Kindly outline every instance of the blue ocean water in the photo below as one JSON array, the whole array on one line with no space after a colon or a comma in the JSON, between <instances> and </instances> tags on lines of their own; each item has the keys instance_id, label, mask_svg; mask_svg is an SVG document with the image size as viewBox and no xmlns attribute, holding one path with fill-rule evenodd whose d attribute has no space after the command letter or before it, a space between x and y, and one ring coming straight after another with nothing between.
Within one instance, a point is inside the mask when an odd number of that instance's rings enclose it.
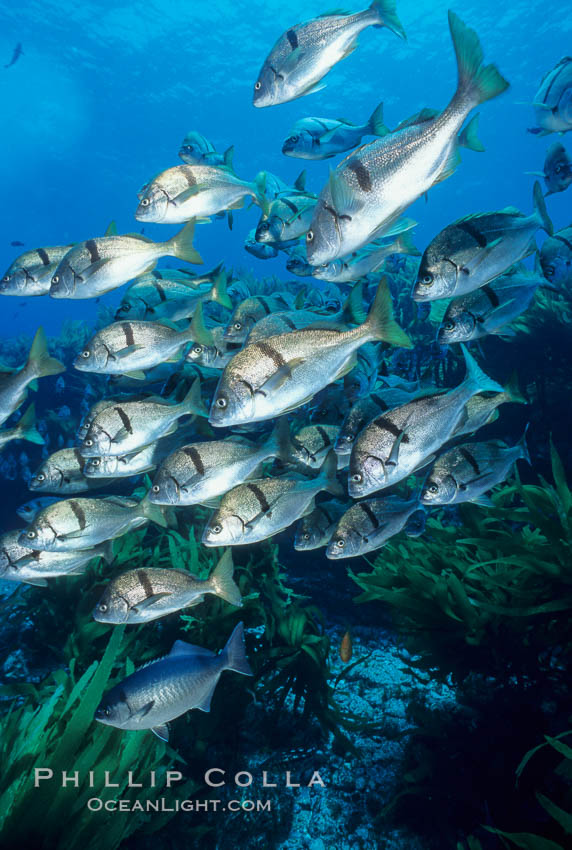
<instances>
[{"instance_id":1,"label":"blue ocean water","mask_svg":"<svg viewBox=\"0 0 572 850\"><path fill-rule=\"evenodd\" d=\"M398 11L408 36L405 43L386 30L367 29L360 37L360 48L331 71L321 92L272 109L252 108L252 85L270 46L289 25L324 11L318 3L218 2L171 0L129 4L24 2L0 4L0 54L7 64L18 41L25 53L14 66L0 73L0 93L5 131L0 140L0 156L4 202L0 214L0 267L6 268L18 253L9 243L21 240L28 248L80 240L103 234L110 220L116 219L119 232L139 230L133 217L139 188L156 172L180 163L176 151L188 130L199 129L220 151L234 143L236 173L247 180L264 168L292 181L306 163L282 156L281 146L293 122L305 116L344 117L356 123L365 122L378 102L383 101L387 126L394 126L423 107L442 108L455 89L456 67L447 25L448 2L403 0ZM531 209L532 179L523 172L541 170L549 140L525 132L535 123L531 108L521 104L532 101L542 75L569 51L571 21L567 4L519 3L463 2L452 8L480 34L487 61L495 61L512 86L505 95L482 106L479 133L487 152L463 151L463 163L453 178L432 189L428 202L420 200L408 212L420 223L415 236L421 247L447 223L469 213L514 205L526 212ZM260 262L244 252L243 240L259 218L256 209L236 214L232 233L223 220L199 229L196 242L208 270L223 259L229 267L251 269L257 274L284 274L284 258ZM52 303L43 297L20 305L17 298L3 301L2 328L11 333L30 331L42 320L48 333L57 333L64 316L92 320L97 308L91 301ZM550 210L558 229L570 223L569 200L565 194L551 198ZM308 188L318 192L328 176L328 163L308 163ZM156 240L174 234L176 227L149 225L144 232ZM105 302L115 303L120 293L111 293Z\"/></svg>"}]
</instances>

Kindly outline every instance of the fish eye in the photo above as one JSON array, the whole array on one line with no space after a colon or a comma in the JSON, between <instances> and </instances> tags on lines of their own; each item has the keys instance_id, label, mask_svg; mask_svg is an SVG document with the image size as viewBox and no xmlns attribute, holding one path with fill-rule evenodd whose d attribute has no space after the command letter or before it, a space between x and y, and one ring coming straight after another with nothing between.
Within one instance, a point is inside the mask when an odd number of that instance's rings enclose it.
<instances>
[{"instance_id":1,"label":"fish eye","mask_svg":"<svg viewBox=\"0 0 572 850\"><path fill-rule=\"evenodd\" d=\"M545 268L544 273L546 277L551 277L553 276L555 271L555 267L551 265Z\"/></svg>"},{"instance_id":2,"label":"fish eye","mask_svg":"<svg viewBox=\"0 0 572 850\"><path fill-rule=\"evenodd\" d=\"M10 276L8 275L7 275L3 277L2 282L8 282L10 280Z\"/></svg>"},{"instance_id":3,"label":"fish eye","mask_svg":"<svg viewBox=\"0 0 572 850\"><path fill-rule=\"evenodd\" d=\"M222 526L219 524L215 524L215 525L211 527L210 531L214 534L220 534L222 530Z\"/></svg>"},{"instance_id":4,"label":"fish eye","mask_svg":"<svg viewBox=\"0 0 572 850\"><path fill-rule=\"evenodd\" d=\"M84 358L89 358L90 356L90 351L88 350L84 350L83 352L82 350L81 356Z\"/></svg>"},{"instance_id":5,"label":"fish eye","mask_svg":"<svg viewBox=\"0 0 572 850\"><path fill-rule=\"evenodd\" d=\"M156 484L154 485L153 485L151 489L153 493L158 494L160 491L160 486Z\"/></svg>"},{"instance_id":6,"label":"fish eye","mask_svg":"<svg viewBox=\"0 0 572 850\"><path fill-rule=\"evenodd\" d=\"M429 492L434 494L438 493L438 491L439 489L437 484L433 483L428 486L428 490Z\"/></svg>"},{"instance_id":7,"label":"fish eye","mask_svg":"<svg viewBox=\"0 0 572 850\"><path fill-rule=\"evenodd\" d=\"M345 546L345 539L343 538L339 538L336 542L337 547L342 548Z\"/></svg>"},{"instance_id":8,"label":"fish eye","mask_svg":"<svg viewBox=\"0 0 572 850\"><path fill-rule=\"evenodd\" d=\"M100 603L98 607L98 610L102 613L106 613L108 609L108 607L106 603Z\"/></svg>"},{"instance_id":9,"label":"fish eye","mask_svg":"<svg viewBox=\"0 0 572 850\"><path fill-rule=\"evenodd\" d=\"M428 272L421 278L421 284L425 286L429 286L432 285L434 279L432 274Z\"/></svg>"},{"instance_id":10,"label":"fish eye","mask_svg":"<svg viewBox=\"0 0 572 850\"><path fill-rule=\"evenodd\" d=\"M88 438L84 440L84 444L86 447L90 447L93 446L93 440L89 438Z\"/></svg>"},{"instance_id":11,"label":"fish eye","mask_svg":"<svg viewBox=\"0 0 572 850\"><path fill-rule=\"evenodd\" d=\"M106 707L103 711L103 712L106 717L110 717L111 715L111 711L110 707Z\"/></svg>"},{"instance_id":12,"label":"fish eye","mask_svg":"<svg viewBox=\"0 0 572 850\"><path fill-rule=\"evenodd\" d=\"M455 327L455 322L451 320L450 320L446 322L444 326L446 330L450 331L454 329Z\"/></svg>"},{"instance_id":13,"label":"fish eye","mask_svg":"<svg viewBox=\"0 0 572 850\"><path fill-rule=\"evenodd\" d=\"M233 326L235 330L240 331L242 328L242 324L239 322L235 322Z\"/></svg>"},{"instance_id":14,"label":"fish eye","mask_svg":"<svg viewBox=\"0 0 572 850\"><path fill-rule=\"evenodd\" d=\"M193 347L193 352L198 355L202 353L202 347L203 346L197 345Z\"/></svg>"},{"instance_id":15,"label":"fish eye","mask_svg":"<svg viewBox=\"0 0 572 850\"><path fill-rule=\"evenodd\" d=\"M35 539L36 535L37 534L33 531L31 530L26 533L27 538L31 540Z\"/></svg>"},{"instance_id":16,"label":"fish eye","mask_svg":"<svg viewBox=\"0 0 572 850\"><path fill-rule=\"evenodd\" d=\"M310 534L307 532L303 534L303 539L305 540L309 540L310 538Z\"/></svg>"},{"instance_id":17,"label":"fish eye","mask_svg":"<svg viewBox=\"0 0 572 850\"><path fill-rule=\"evenodd\" d=\"M562 168L562 167L559 163L555 168L555 173L559 174L561 172Z\"/></svg>"},{"instance_id":18,"label":"fish eye","mask_svg":"<svg viewBox=\"0 0 572 850\"><path fill-rule=\"evenodd\" d=\"M267 221L265 221L261 223L259 227L260 230L268 230L270 226L269 222Z\"/></svg>"},{"instance_id":19,"label":"fish eye","mask_svg":"<svg viewBox=\"0 0 572 850\"><path fill-rule=\"evenodd\" d=\"M362 483L363 479L363 477L361 473L355 473L355 474L351 476L351 478L352 482L357 483Z\"/></svg>"},{"instance_id":20,"label":"fish eye","mask_svg":"<svg viewBox=\"0 0 572 850\"><path fill-rule=\"evenodd\" d=\"M353 442L354 438L354 434L353 433L349 433L345 435L345 440L348 442Z\"/></svg>"},{"instance_id":21,"label":"fish eye","mask_svg":"<svg viewBox=\"0 0 572 850\"><path fill-rule=\"evenodd\" d=\"M94 460L93 458L92 465L96 467L98 467L99 466L101 462L99 458L95 458Z\"/></svg>"},{"instance_id":22,"label":"fish eye","mask_svg":"<svg viewBox=\"0 0 572 850\"><path fill-rule=\"evenodd\" d=\"M227 400L223 397L219 397L215 402L217 406L218 407L222 409L226 408L227 404Z\"/></svg>"},{"instance_id":23,"label":"fish eye","mask_svg":"<svg viewBox=\"0 0 572 850\"><path fill-rule=\"evenodd\" d=\"M45 475L42 473L38 473L36 476L36 480L40 481L41 482L45 480Z\"/></svg>"},{"instance_id":24,"label":"fish eye","mask_svg":"<svg viewBox=\"0 0 572 850\"><path fill-rule=\"evenodd\" d=\"M58 275L54 275L51 280L51 283L54 284L58 284L59 282L59 277Z\"/></svg>"},{"instance_id":25,"label":"fish eye","mask_svg":"<svg viewBox=\"0 0 572 850\"><path fill-rule=\"evenodd\" d=\"M306 235L306 241L308 242L312 242L314 238L314 234L312 230L309 230Z\"/></svg>"},{"instance_id":26,"label":"fish eye","mask_svg":"<svg viewBox=\"0 0 572 850\"><path fill-rule=\"evenodd\" d=\"M140 201L141 206L148 206L150 203L150 199L146 197Z\"/></svg>"},{"instance_id":27,"label":"fish eye","mask_svg":"<svg viewBox=\"0 0 572 850\"><path fill-rule=\"evenodd\" d=\"M298 135L294 135L290 137L288 141L289 141L295 144L298 141L299 137Z\"/></svg>"},{"instance_id":28,"label":"fish eye","mask_svg":"<svg viewBox=\"0 0 572 850\"><path fill-rule=\"evenodd\" d=\"M259 91L261 89L262 85L260 81L257 81L254 87L256 91Z\"/></svg>"}]
</instances>

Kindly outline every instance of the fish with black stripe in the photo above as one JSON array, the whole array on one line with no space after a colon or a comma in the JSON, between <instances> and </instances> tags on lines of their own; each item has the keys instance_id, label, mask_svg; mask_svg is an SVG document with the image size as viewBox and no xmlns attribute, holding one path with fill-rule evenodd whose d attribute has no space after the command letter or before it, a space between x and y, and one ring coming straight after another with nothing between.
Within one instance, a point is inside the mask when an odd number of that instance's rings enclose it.
<instances>
[{"instance_id":1,"label":"fish with black stripe","mask_svg":"<svg viewBox=\"0 0 572 850\"><path fill-rule=\"evenodd\" d=\"M303 427L291 437L291 460L309 468L316 469L320 468L326 456L334 447L339 431L339 425L326 424L310 424ZM338 458L338 468L341 469L346 464L342 458Z\"/></svg>"},{"instance_id":2,"label":"fish with black stripe","mask_svg":"<svg viewBox=\"0 0 572 850\"><path fill-rule=\"evenodd\" d=\"M535 233L541 228L551 237L553 230L539 183L535 181L533 193L534 212L528 217L512 206L496 212L475 214L467 216L444 228L432 241L424 252L413 291L413 298L417 301L429 301L441 298L455 297L472 292L492 281L526 256L536 251Z\"/></svg>"},{"instance_id":3,"label":"fish with black stripe","mask_svg":"<svg viewBox=\"0 0 572 850\"><path fill-rule=\"evenodd\" d=\"M120 402L104 408L95 417L89 426L87 433L80 446L80 452L83 457L97 457L105 455L125 455L135 452L160 438L176 432L179 418L189 415L204 416L206 412L201 399L200 390L200 382L198 377L193 383L184 399L179 403L170 403L161 398L151 397L145 400Z\"/></svg>"},{"instance_id":4,"label":"fish with black stripe","mask_svg":"<svg viewBox=\"0 0 572 850\"><path fill-rule=\"evenodd\" d=\"M207 579L201 579L184 569L144 567L130 570L112 578L93 612L94 619L99 622L116 624L148 622L201 603L207 594L212 594L237 607L242 605L240 590L233 579L234 566L229 548L222 556Z\"/></svg>"},{"instance_id":5,"label":"fish with black stripe","mask_svg":"<svg viewBox=\"0 0 572 850\"><path fill-rule=\"evenodd\" d=\"M263 214L255 230L255 239L258 243L275 245L279 248L286 247L286 243L293 243L307 232L312 220L317 199L315 195L296 194L291 196L280 196L271 201L264 201L261 206Z\"/></svg>"},{"instance_id":6,"label":"fish with black stripe","mask_svg":"<svg viewBox=\"0 0 572 850\"><path fill-rule=\"evenodd\" d=\"M118 287L135 277L153 270L158 260L166 256L172 256L189 263L202 264L202 259L193 246L194 221L189 221L185 227L166 242L155 243L142 234L114 235L104 236L80 242L73 246L59 263L52 278L49 293L52 298L67 299L80 299L97 297Z\"/></svg>"},{"instance_id":7,"label":"fish with black stripe","mask_svg":"<svg viewBox=\"0 0 572 850\"><path fill-rule=\"evenodd\" d=\"M276 312L283 311L285 307L290 310L294 307L295 298L290 292L275 292L270 295L260 295L252 296L241 301L235 309L224 331L224 340L235 343L241 343L245 341L252 328L259 320Z\"/></svg>"},{"instance_id":8,"label":"fish with black stripe","mask_svg":"<svg viewBox=\"0 0 572 850\"><path fill-rule=\"evenodd\" d=\"M309 401L323 388L343 377L356 365L356 352L365 343L377 340L404 347L411 347L410 339L394 320L390 292L385 278L380 283L366 320L355 328L348 329L347 325L315 324L307 328L277 335L245 347L233 357L220 378L210 410L209 422L216 427L221 427L265 420L294 409Z\"/></svg>"},{"instance_id":9,"label":"fish with black stripe","mask_svg":"<svg viewBox=\"0 0 572 850\"><path fill-rule=\"evenodd\" d=\"M296 527L295 534L294 548L298 551L308 551L327 546L337 525L340 518L348 508L348 503L336 499L332 499L318 504L313 511L300 519Z\"/></svg>"},{"instance_id":10,"label":"fish with black stripe","mask_svg":"<svg viewBox=\"0 0 572 850\"><path fill-rule=\"evenodd\" d=\"M87 478L85 472L86 460L82 456L78 448L63 448L53 453L43 461L30 480L28 487L35 492L69 494L80 493L101 486L103 482L94 481Z\"/></svg>"},{"instance_id":11,"label":"fish with black stripe","mask_svg":"<svg viewBox=\"0 0 572 850\"><path fill-rule=\"evenodd\" d=\"M78 575L84 573L88 564L97 559L102 558L109 563L113 558L112 544L108 542L100 544L90 549L66 552L42 551L19 545L18 540L23 531L15 530L2 535L0 539L0 579L8 581L46 587L49 579L67 575Z\"/></svg>"},{"instance_id":12,"label":"fish with black stripe","mask_svg":"<svg viewBox=\"0 0 572 850\"><path fill-rule=\"evenodd\" d=\"M183 445L165 459L156 473L148 498L156 504L181 505L199 504L220 496L256 474L263 462L273 458L279 458L284 462L290 460L293 449L289 437L289 428L286 418L278 420L274 429L266 440L254 442L234 435L222 440L214 440Z\"/></svg>"},{"instance_id":13,"label":"fish with black stripe","mask_svg":"<svg viewBox=\"0 0 572 850\"><path fill-rule=\"evenodd\" d=\"M554 68L545 74L531 104L534 108L538 126L528 130L533 134L546 135L553 132L563 133L572 130L572 57L566 56L559 61Z\"/></svg>"},{"instance_id":14,"label":"fish with black stripe","mask_svg":"<svg viewBox=\"0 0 572 850\"><path fill-rule=\"evenodd\" d=\"M466 368L466 379L455 388L447 392L440 392L422 397L388 411L375 419L361 431L353 446L350 461L348 489L351 497L360 498L393 485L429 463L440 448L454 435L455 431L466 418L465 406L472 397L483 392L501 392L503 388L484 373L463 345Z\"/></svg>"},{"instance_id":15,"label":"fish with black stripe","mask_svg":"<svg viewBox=\"0 0 572 850\"><path fill-rule=\"evenodd\" d=\"M360 501L353 505L343 514L332 534L326 552L327 559L336 559L362 556L383 546L392 537L404 529L407 534L409 521L419 512L425 513L417 497L406 500L394 495ZM418 523L412 522L412 536L418 536Z\"/></svg>"},{"instance_id":16,"label":"fish with black stripe","mask_svg":"<svg viewBox=\"0 0 572 850\"><path fill-rule=\"evenodd\" d=\"M53 246L26 251L17 257L9 267L0 281L0 294L14 296L37 296L44 295L49 293L53 275L59 263L71 249L71 245L65 246Z\"/></svg>"},{"instance_id":17,"label":"fish with black stripe","mask_svg":"<svg viewBox=\"0 0 572 850\"><path fill-rule=\"evenodd\" d=\"M438 332L438 342L443 345L476 340L491 334L507 337L514 336L514 331L510 326L511 322L528 309L539 286L545 285L545 280L543 276L525 269L515 269L514 273L504 275L475 291L454 299L448 306Z\"/></svg>"},{"instance_id":18,"label":"fish with black stripe","mask_svg":"<svg viewBox=\"0 0 572 850\"><path fill-rule=\"evenodd\" d=\"M271 537L287 528L298 519L314 509L314 497L323 490L340 497L344 491L336 479L337 459L333 451L327 456L317 476L312 479L289 475L276 478L255 479L234 488L223 496L220 504L207 523L202 538L203 545L209 546L241 545L260 541Z\"/></svg>"},{"instance_id":19,"label":"fish with black stripe","mask_svg":"<svg viewBox=\"0 0 572 850\"><path fill-rule=\"evenodd\" d=\"M471 502L487 506L492 506L491 498L484 496L486 492L505 480L512 467L519 458L531 463L526 442L526 430L517 444L510 447L501 440L494 440L465 444L452 448L440 456L431 467L422 491L421 500L425 505L447 505Z\"/></svg>"},{"instance_id":20,"label":"fish with black stripe","mask_svg":"<svg viewBox=\"0 0 572 850\"><path fill-rule=\"evenodd\" d=\"M22 531L18 539L20 544L31 549L52 552L62 552L89 549L152 522L164 527L168 524L161 508L152 504L146 496L140 502L117 496L100 498L89 498L83 497L57 501L42 509L34 518L26 530Z\"/></svg>"}]
</instances>

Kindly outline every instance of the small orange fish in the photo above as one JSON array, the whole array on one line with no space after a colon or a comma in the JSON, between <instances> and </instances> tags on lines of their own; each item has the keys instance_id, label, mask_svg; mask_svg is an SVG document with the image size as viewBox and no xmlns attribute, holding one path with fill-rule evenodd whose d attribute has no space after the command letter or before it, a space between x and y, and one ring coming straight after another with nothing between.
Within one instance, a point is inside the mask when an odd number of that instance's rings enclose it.
<instances>
[{"instance_id":1,"label":"small orange fish","mask_svg":"<svg viewBox=\"0 0 572 850\"><path fill-rule=\"evenodd\" d=\"M352 657L353 648L352 639L349 630L345 632L345 633L342 639L339 652L341 660L345 663L349 662Z\"/></svg>"}]
</instances>

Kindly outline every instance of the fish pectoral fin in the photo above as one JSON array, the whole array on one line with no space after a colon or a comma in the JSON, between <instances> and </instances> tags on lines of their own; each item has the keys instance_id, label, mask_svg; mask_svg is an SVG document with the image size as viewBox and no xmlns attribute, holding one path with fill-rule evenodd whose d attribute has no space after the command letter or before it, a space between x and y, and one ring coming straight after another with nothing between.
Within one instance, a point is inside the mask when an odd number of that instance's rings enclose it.
<instances>
[{"instance_id":1,"label":"fish pectoral fin","mask_svg":"<svg viewBox=\"0 0 572 850\"><path fill-rule=\"evenodd\" d=\"M135 380L145 380L147 375L141 370L136 370L132 371L122 373L125 375L125 376Z\"/></svg>"},{"instance_id":2,"label":"fish pectoral fin","mask_svg":"<svg viewBox=\"0 0 572 850\"><path fill-rule=\"evenodd\" d=\"M151 711L155 704L155 700L152 700L147 703L140 709L132 715L132 719L136 718L138 721L142 719Z\"/></svg>"},{"instance_id":3,"label":"fish pectoral fin","mask_svg":"<svg viewBox=\"0 0 572 850\"><path fill-rule=\"evenodd\" d=\"M340 173L333 169L330 171L329 186L332 198L332 204L335 211L338 216L349 215L360 209L362 205L351 186L344 180Z\"/></svg>"},{"instance_id":4,"label":"fish pectoral fin","mask_svg":"<svg viewBox=\"0 0 572 850\"><path fill-rule=\"evenodd\" d=\"M471 504L475 504L484 507L490 508L495 507L494 503L490 497L485 495L482 495L476 499L470 500Z\"/></svg>"},{"instance_id":5,"label":"fish pectoral fin","mask_svg":"<svg viewBox=\"0 0 572 850\"><path fill-rule=\"evenodd\" d=\"M29 578L25 579L21 579L23 583L31 585L44 587L48 586L48 581L44 578Z\"/></svg>"},{"instance_id":6,"label":"fish pectoral fin","mask_svg":"<svg viewBox=\"0 0 572 850\"><path fill-rule=\"evenodd\" d=\"M169 727L166 723L151 728L151 731L161 740L168 743L169 737Z\"/></svg>"},{"instance_id":7,"label":"fish pectoral fin","mask_svg":"<svg viewBox=\"0 0 572 850\"><path fill-rule=\"evenodd\" d=\"M318 92L322 90L326 87L326 83L318 83L302 91L300 96L303 96Z\"/></svg>"},{"instance_id":8,"label":"fish pectoral fin","mask_svg":"<svg viewBox=\"0 0 572 850\"><path fill-rule=\"evenodd\" d=\"M432 463L433 463L436 458L436 454L433 454L423 460L419 466L415 469L415 473L419 471L424 469Z\"/></svg>"},{"instance_id":9,"label":"fish pectoral fin","mask_svg":"<svg viewBox=\"0 0 572 850\"><path fill-rule=\"evenodd\" d=\"M303 58L305 54L301 50L300 45L291 52L287 58L282 66L281 71L282 71L281 76L283 77L284 75L293 71Z\"/></svg>"},{"instance_id":10,"label":"fish pectoral fin","mask_svg":"<svg viewBox=\"0 0 572 850\"><path fill-rule=\"evenodd\" d=\"M356 367L358 362L357 352L353 352L340 368L331 381L336 381L344 377Z\"/></svg>"},{"instance_id":11,"label":"fish pectoral fin","mask_svg":"<svg viewBox=\"0 0 572 850\"><path fill-rule=\"evenodd\" d=\"M388 458L386 462L385 461L385 466L397 466L400 446L405 436L405 432L403 429L396 438L392 446L392 448Z\"/></svg>"},{"instance_id":12,"label":"fish pectoral fin","mask_svg":"<svg viewBox=\"0 0 572 850\"><path fill-rule=\"evenodd\" d=\"M432 185L435 185L450 177L455 171L461 161L458 145L455 144L444 165L442 170L439 175L434 181Z\"/></svg>"},{"instance_id":13,"label":"fish pectoral fin","mask_svg":"<svg viewBox=\"0 0 572 850\"><path fill-rule=\"evenodd\" d=\"M138 351L145 350L146 346L138 344L132 344L134 345L127 346L123 348L119 349L115 352L115 356L127 356Z\"/></svg>"},{"instance_id":14,"label":"fish pectoral fin","mask_svg":"<svg viewBox=\"0 0 572 850\"><path fill-rule=\"evenodd\" d=\"M197 184L192 186L191 186L186 189L178 194L174 200L174 202L178 207L195 196L204 188L207 188L202 184Z\"/></svg>"},{"instance_id":15,"label":"fish pectoral fin","mask_svg":"<svg viewBox=\"0 0 572 850\"><path fill-rule=\"evenodd\" d=\"M285 382L293 378L293 373L296 368L305 362L305 358L299 357L287 362L276 370L256 391L257 394L267 395L282 387Z\"/></svg>"},{"instance_id":16,"label":"fish pectoral fin","mask_svg":"<svg viewBox=\"0 0 572 850\"><path fill-rule=\"evenodd\" d=\"M485 247L479 250L469 262L464 264L461 270L465 273L472 274L483 262L489 258L493 250L501 243L502 238L500 237L491 242Z\"/></svg>"},{"instance_id":17,"label":"fish pectoral fin","mask_svg":"<svg viewBox=\"0 0 572 850\"><path fill-rule=\"evenodd\" d=\"M140 603L133 607L133 611L137 613L142 613L150 608L162 599L172 595L170 592L161 592L150 596Z\"/></svg>"}]
</instances>

